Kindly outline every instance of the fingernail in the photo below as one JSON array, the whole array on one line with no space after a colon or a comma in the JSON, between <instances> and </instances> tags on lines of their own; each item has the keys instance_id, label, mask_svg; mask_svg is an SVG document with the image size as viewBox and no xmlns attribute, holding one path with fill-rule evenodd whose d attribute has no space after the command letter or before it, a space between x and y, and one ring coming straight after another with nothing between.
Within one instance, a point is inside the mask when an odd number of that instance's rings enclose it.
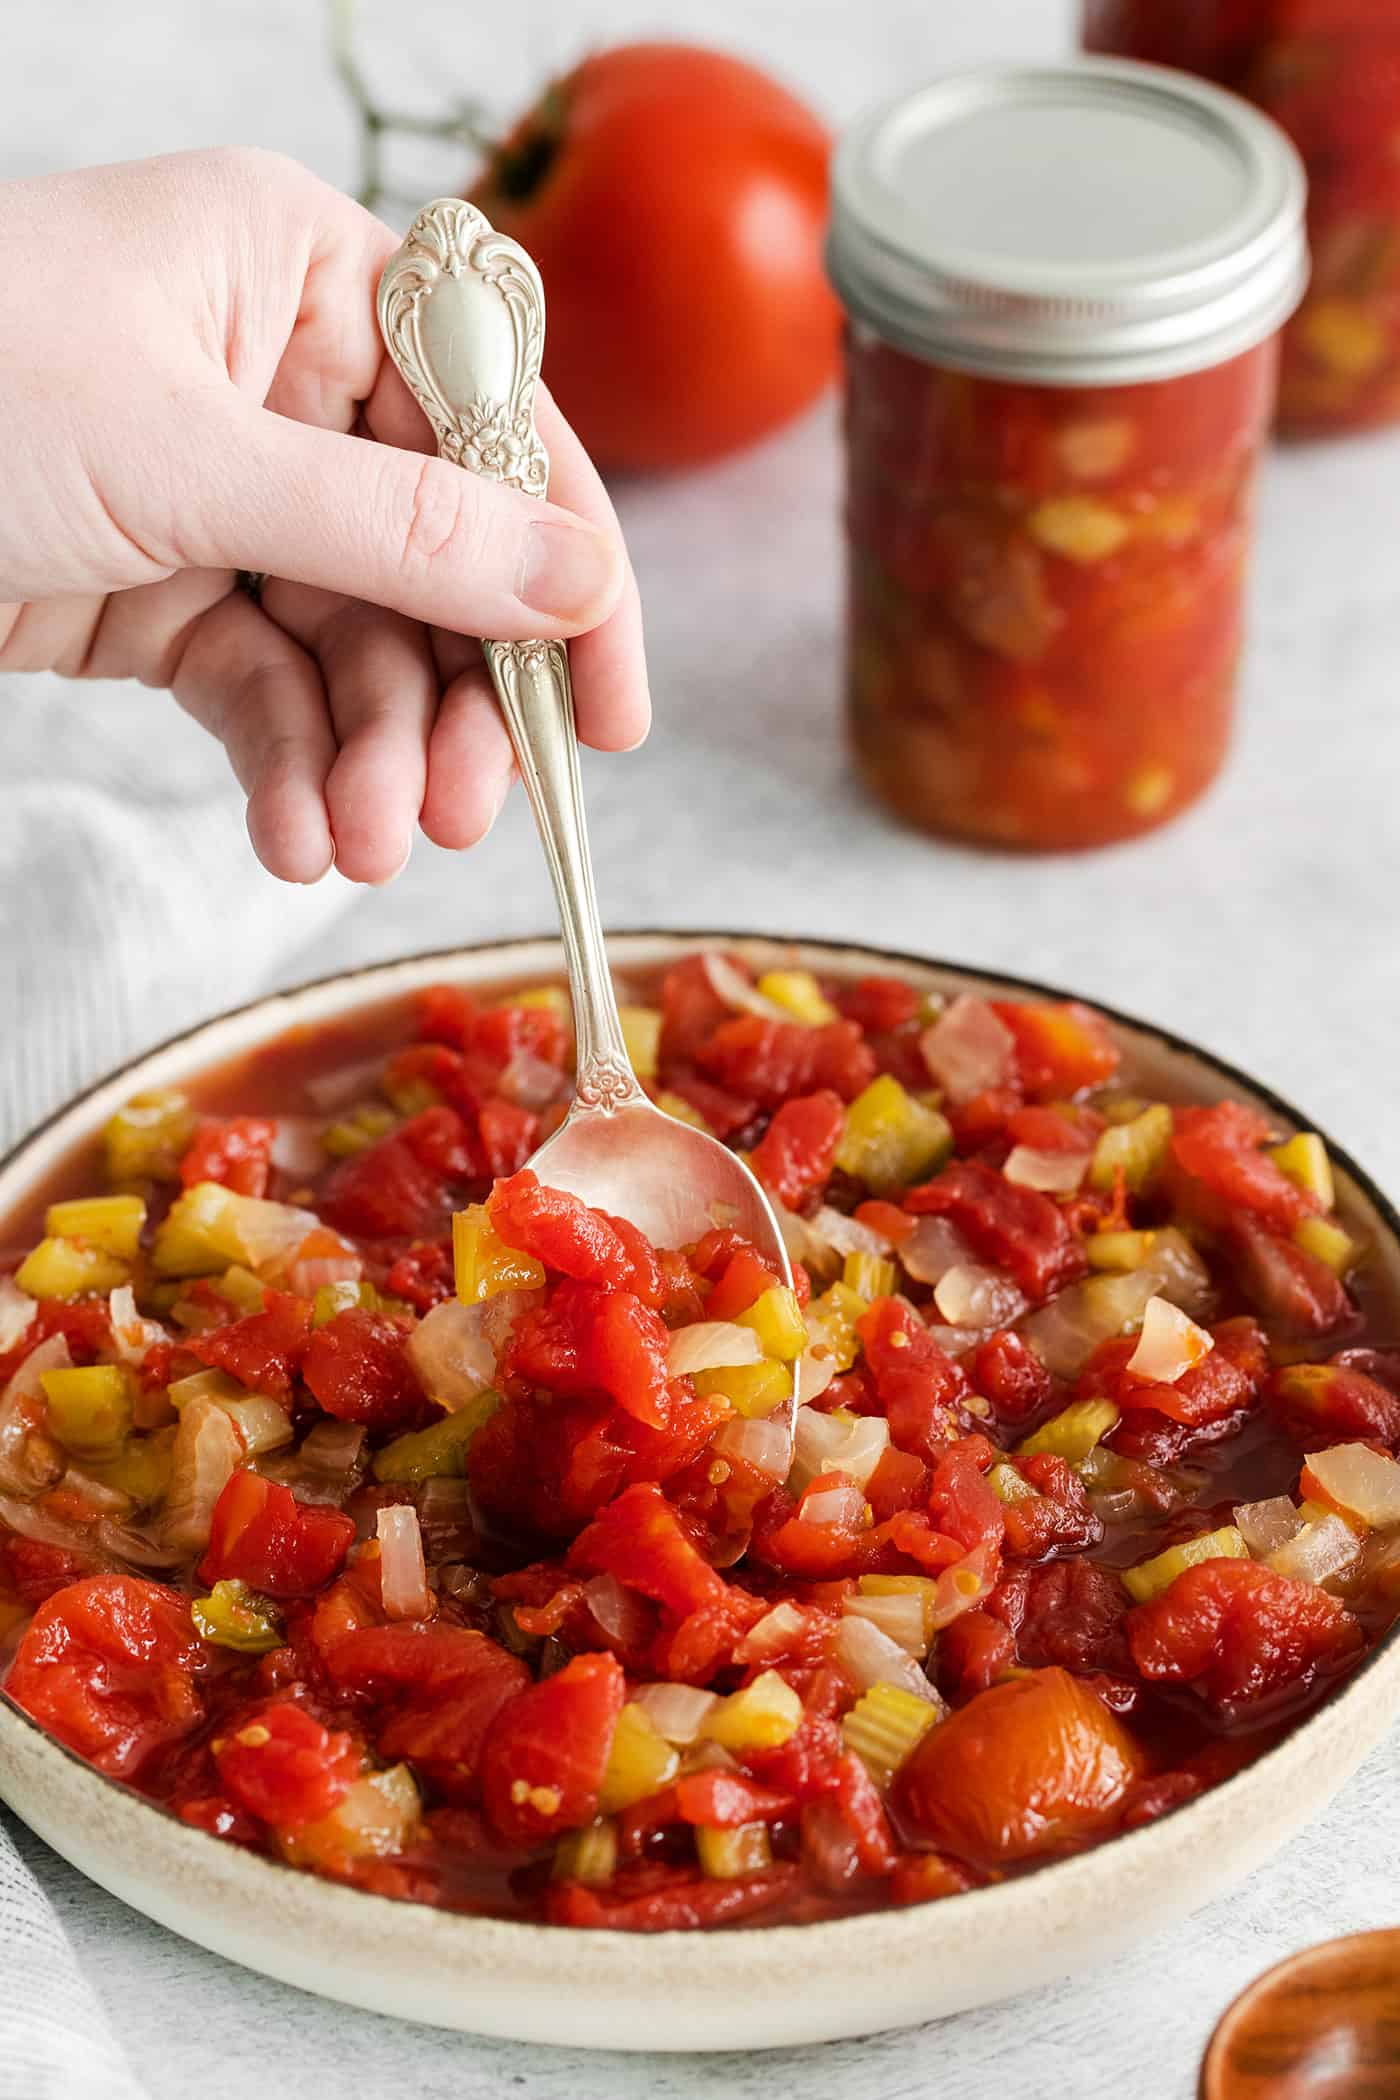
<instances>
[{"instance_id":1,"label":"fingernail","mask_svg":"<svg viewBox=\"0 0 1400 2100\"><path fill-rule=\"evenodd\" d=\"M517 594L523 604L556 620L571 622L602 616L615 593L620 563L618 551L610 540L586 525L542 520L530 524L525 537Z\"/></svg>"}]
</instances>

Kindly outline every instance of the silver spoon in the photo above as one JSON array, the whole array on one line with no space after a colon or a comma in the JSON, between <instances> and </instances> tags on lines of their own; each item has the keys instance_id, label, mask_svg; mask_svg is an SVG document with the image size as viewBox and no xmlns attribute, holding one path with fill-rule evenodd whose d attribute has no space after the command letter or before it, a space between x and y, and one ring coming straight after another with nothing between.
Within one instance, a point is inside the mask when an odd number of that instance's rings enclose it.
<instances>
[{"instance_id":1,"label":"silver spoon","mask_svg":"<svg viewBox=\"0 0 1400 2100\"><path fill-rule=\"evenodd\" d=\"M576 1033L576 1094L566 1121L530 1161L541 1180L635 1223L662 1247L693 1242L717 1224L730 1224L750 1238L788 1284L792 1276L777 1219L759 1182L725 1145L654 1107L637 1080L626 1049L605 952L587 840L566 645L559 641L487 641L482 645L548 861L559 913ZM533 405L543 349L545 299L536 266L522 247L494 230L477 208L459 199L439 199L421 210L380 278L377 315L389 354L433 426L442 458L541 498L547 490L548 458L534 426Z\"/></svg>"}]
</instances>

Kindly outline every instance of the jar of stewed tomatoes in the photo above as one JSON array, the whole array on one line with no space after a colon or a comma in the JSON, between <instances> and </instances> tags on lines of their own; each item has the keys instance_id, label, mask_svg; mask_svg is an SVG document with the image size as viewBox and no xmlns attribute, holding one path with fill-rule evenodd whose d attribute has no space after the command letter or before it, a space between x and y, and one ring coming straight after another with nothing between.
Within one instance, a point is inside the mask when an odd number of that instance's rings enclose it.
<instances>
[{"instance_id":1,"label":"jar of stewed tomatoes","mask_svg":"<svg viewBox=\"0 0 1400 2100\"><path fill-rule=\"evenodd\" d=\"M1297 305L1307 274L1299 156L1276 126L1234 95L1184 75L1122 61L1088 60L1063 68L994 68L944 79L862 121L840 146L834 168L830 271L848 310L849 719L854 751L867 780L903 817L928 830L1029 849L1081 848L1131 836L1171 819L1205 788L1222 762L1231 726L1255 465L1274 405L1277 331Z\"/></svg>"},{"instance_id":2,"label":"jar of stewed tomatoes","mask_svg":"<svg viewBox=\"0 0 1400 2100\"><path fill-rule=\"evenodd\" d=\"M1245 94L1283 126L1298 146L1307 169L1313 273L1307 298L1283 336L1278 422L1287 431L1311 435L1400 418L1400 0L1193 0L1191 5L1164 5L1161 0L1085 0L1083 37L1088 48L1185 68Z\"/></svg>"}]
</instances>

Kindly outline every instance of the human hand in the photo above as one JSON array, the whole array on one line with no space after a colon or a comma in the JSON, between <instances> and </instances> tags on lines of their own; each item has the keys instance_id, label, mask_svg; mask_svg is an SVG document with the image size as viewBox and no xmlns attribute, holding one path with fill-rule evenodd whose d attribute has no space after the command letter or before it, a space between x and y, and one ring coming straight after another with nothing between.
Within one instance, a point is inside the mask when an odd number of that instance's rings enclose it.
<instances>
[{"instance_id":1,"label":"human hand","mask_svg":"<svg viewBox=\"0 0 1400 2100\"><path fill-rule=\"evenodd\" d=\"M541 387L536 414L553 467L548 505L433 458L432 431L383 351L375 316L376 281L398 238L363 209L291 161L255 150L220 149L0 186L0 386L0 666L168 685L182 706L223 742L248 799L248 830L263 864L287 881L314 882L333 864L355 881L387 881L406 861L416 823L440 846L467 847L488 830L509 788L513 761L474 637L580 637L571 652L581 738L600 749L628 749L645 735L649 714L637 595L610 503L582 448ZM258 604L236 585L239 569L266 574Z\"/></svg>"}]
</instances>

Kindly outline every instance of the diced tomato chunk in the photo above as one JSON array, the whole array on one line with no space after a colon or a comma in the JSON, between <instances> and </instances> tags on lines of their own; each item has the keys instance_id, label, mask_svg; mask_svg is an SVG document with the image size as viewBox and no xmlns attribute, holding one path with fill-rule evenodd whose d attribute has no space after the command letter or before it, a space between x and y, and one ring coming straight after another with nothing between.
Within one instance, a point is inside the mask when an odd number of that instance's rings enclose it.
<instances>
[{"instance_id":1,"label":"diced tomato chunk","mask_svg":"<svg viewBox=\"0 0 1400 2100\"><path fill-rule=\"evenodd\" d=\"M896 1446L929 1462L959 1433L963 1425L960 1409L969 1392L965 1374L942 1349L914 1310L899 1299L875 1299L857 1323L867 1366Z\"/></svg>"},{"instance_id":2,"label":"diced tomato chunk","mask_svg":"<svg viewBox=\"0 0 1400 2100\"><path fill-rule=\"evenodd\" d=\"M668 1073L668 1090L676 1094L698 1112L711 1132L723 1141L730 1139L753 1123L759 1112L758 1101L745 1095L735 1094L689 1070Z\"/></svg>"},{"instance_id":3,"label":"diced tomato chunk","mask_svg":"<svg viewBox=\"0 0 1400 2100\"><path fill-rule=\"evenodd\" d=\"M328 1176L317 1199L320 1215L337 1230L368 1238L431 1238L441 1233L452 1210L454 1187L472 1180L479 1171L471 1135L459 1112L447 1106L429 1107L363 1151L339 1163Z\"/></svg>"},{"instance_id":4,"label":"diced tomato chunk","mask_svg":"<svg viewBox=\"0 0 1400 2100\"><path fill-rule=\"evenodd\" d=\"M478 1130L487 1170L493 1177L507 1177L519 1171L536 1148L539 1138L540 1118L534 1111L493 1095L483 1102L478 1113Z\"/></svg>"},{"instance_id":5,"label":"diced tomato chunk","mask_svg":"<svg viewBox=\"0 0 1400 2100\"><path fill-rule=\"evenodd\" d=\"M790 1794L763 1785L738 1773L715 1769L682 1777L675 1784L674 1793L678 1817L689 1824L733 1829L757 1821L772 1821L790 1813L793 1805Z\"/></svg>"},{"instance_id":6,"label":"diced tomato chunk","mask_svg":"<svg viewBox=\"0 0 1400 2100\"><path fill-rule=\"evenodd\" d=\"M1244 1213L1235 1213L1228 1226L1227 1239L1245 1295L1285 1333L1294 1337L1331 1333L1349 1318L1352 1306L1344 1286L1332 1270L1311 1253L1263 1227Z\"/></svg>"},{"instance_id":7,"label":"diced tomato chunk","mask_svg":"<svg viewBox=\"0 0 1400 2100\"><path fill-rule=\"evenodd\" d=\"M1207 1107L1186 1107L1175 1110L1172 1149L1177 1165L1230 1205L1256 1214L1264 1223L1284 1232L1322 1206L1287 1176L1261 1147L1272 1135L1267 1118L1242 1103L1227 1101Z\"/></svg>"},{"instance_id":8,"label":"diced tomato chunk","mask_svg":"<svg viewBox=\"0 0 1400 2100\"><path fill-rule=\"evenodd\" d=\"M631 1486L596 1517L574 1542L568 1557L570 1566L594 1573L612 1573L619 1581L651 1597L677 1617L723 1603L728 1588L720 1575L705 1561L682 1527L680 1519L657 1487L647 1482Z\"/></svg>"},{"instance_id":9,"label":"diced tomato chunk","mask_svg":"<svg viewBox=\"0 0 1400 2100\"><path fill-rule=\"evenodd\" d=\"M659 1052L663 1065L690 1061L711 1034L730 1016L731 1009L714 989L705 956L686 957L665 972L659 997L663 1019ZM737 959L729 958L733 967L751 982L751 974Z\"/></svg>"},{"instance_id":10,"label":"diced tomato chunk","mask_svg":"<svg viewBox=\"0 0 1400 2100\"><path fill-rule=\"evenodd\" d=\"M630 1292L566 1280L558 1285L545 1304L527 1311L518 1321L501 1365L507 1378L570 1395L604 1392L638 1420L652 1428L662 1427L668 1418L671 1381L666 1365L670 1334L659 1317Z\"/></svg>"},{"instance_id":11,"label":"diced tomato chunk","mask_svg":"<svg viewBox=\"0 0 1400 2100\"><path fill-rule=\"evenodd\" d=\"M1005 1329L989 1337L973 1352L971 1380L977 1392L990 1401L1001 1421L1018 1426L1043 1409L1052 1398L1053 1380L1041 1359L1019 1333Z\"/></svg>"},{"instance_id":12,"label":"diced tomato chunk","mask_svg":"<svg viewBox=\"0 0 1400 2100\"><path fill-rule=\"evenodd\" d=\"M702 1878L691 1871L648 1862L622 1871L605 1888L594 1888L571 1880L552 1884L545 1896L545 1915L552 1923L586 1928L637 1931L701 1930L734 1923L775 1910L794 1894L800 1871L795 1862L778 1862L758 1875L730 1881Z\"/></svg>"},{"instance_id":13,"label":"diced tomato chunk","mask_svg":"<svg viewBox=\"0 0 1400 2100\"><path fill-rule=\"evenodd\" d=\"M232 1475L214 1506L209 1546L199 1568L200 1579L210 1583L225 1579L238 1579L271 1596L288 1597L309 1593L330 1581L343 1564L355 1535L354 1521L339 1510L300 1503L289 1488L243 1469Z\"/></svg>"},{"instance_id":14,"label":"diced tomato chunk","mask_svg":"<svg viewBox=\"0 0 1400 2100\"><path fill-rule=\"evenodd\" d=\"M1068 1096L1107 1081L1116 1072L1121 1058L1104 1022L1090 1009L1077 1002L1055 1003L992 1001L993 1010L1013 1034L1021 1083L1029 1096L1043 1100Z\"/></svg>"},{"instance_id":15,"label":"diced tomato chunk","mask_svg":"<svg viewBox=\"0 0 1400 2100\"><path fill-rule=\"evenodd\" d=\"M416 1028L418 1036L425 1041L441 1043L460 1050L467 1046L479 1010L471 995L459 987L442 985L425 987L416 997Z\"/></svg>"},{"instance_id":16,"label":"diced tomato chunk","mask_svg":"<svg viewBox=\"0 0 1400 2100\"><path fill-rule=\"evenodd\" d=\"M422 1314L454 1295L454 1265L451 1238L444 1237L435 1240L415 1242L394 1260L387 1273L385 1283L389 1294L410 1304Z\"/></svg>"},{"instance_id":17,"label":"diced tomato chunk","mask_svg":"<svg viewBox=\"0 0 1400 2100\"><path fill-rule=\"evenodd\" d=\"M705 1302L705 1318L714 1321L733 1320L749 1309L777 1280L775 1273L752 1246L745 1243L738 1246L725 1264Z\"/></svg>"},{"instance_id":18,"label":"diced tomato chunk","mask_svg":"<svg viewBox=\"0 0 1400 2100\"><path fill-rule=\"evenodd\" d=\"M488 1201L492 1224L507 1244L536 1258L559 1275L612 1290L633 1292L649 1305L660 1304L665 1287L657 1254L635 1226L588 1207L577 1196L541 1185L534 1173L526 1169L496 1184Z\"/></svg>"},{"instance_id":19,"label":"diced tomato chunk","mask_svg":"<svg viewBox=\"0 0 1400 2100\"><path fill-rule=\"evenodd\" d=\"M472 1669L464 1668L449 1680L448 1687L400 1707L379 1730L376 1747L387 1760L407 1759L447 1800L474 1800L478 1794L480 1754L487 1732L501 1709L530 1686L530 1672L522 1660L479 1635L469 1651Z\"/></svg>"},{"instance_id":20,"label":"diced tomato chunk","mask_svg":"<svg viewBox=\"0 0 1400 2100\"><path fill-rule=\"evenodd\" d=\"M236 1726L214 1743L214 1756L221 1782L235 1803L280 1833L293 1833L331 1813L360 1774L363 1761L349 1734L328 1729L307 1710L286 1700L258 1708L240 1717Z\"/></svg>"},{"instance_id":21,"label":"diced tomato chunk","mask_svg":"<svg viewBox=\"0 0 1400 2100\"><path fill-rule=\"evenodd\" d=\"M528 1687L501 1707L486 1733L480 1756L480 1784L485 1815L499 1837L526 1846L593 1819L618 1715L626 1695L622 1668L612 1655L582 1655L574 1658L555 1674Z\"/></svg>"},{"instance_id":22,"label":"diced tomato chunk","mask_svg":"<svg viewBox=\"0 0 1400 2100\"><path fill-rule=\"evenodd\" d=\"M826 1090L787 1101L779 1108L751 1158L753 1169L778 1202L794 1210L827 1183L846 1122L842 1102L835 1092Z\"/></svg>"},{"instance_id":23,"label":"diced tomato chunk","mask_svg":"<svg viewBox=\"0 0 1400 2100\"><path fill-rule=\"evenodd\" d=\"M54 1736L110 1777L133 1780L153 1754L185 1737L202 1720L203 1706L194 1678L207 1656L192 1623L188 1599L170 1588L131 1576L103 1573L74 1582L42 1602L20 1642L4 1685L11 1698Z\"/></svg>"},{"instance_id":24,"label":"diced tomato chunk","mask_svg":"<svg viewBox=\"0 0 1400 2100\"><path fill-rule=\"evenodd\" d=\"M1064 1459L1052 1454L1038 1454L1009 1461L1035 1494L1008 1504L1004 1510L1006 1555L1024 1560L1042 1560L1051 1554L1078 1553L1103 1540L1104 1523L1090 1506L1083 1484Z\"/></svg>"},{"instance_id":25,"label":"diced tomato chunk","mask_svg":"<svg viewBox=\"0 0 1400 2100\"><path fill-rule=\"evenodd\" d=\"M929 1514L936 1527L968 1550L985 1543L994 1548L1000 1545L1005 1529L1005 1508L986 1480L986 1473L998 1454L983 1435L962 1437L939 1454L934 1464L928 1502Z\"/></svg>"},{"instance_id":26,"label":"diced tomato chunk","mask_svg":"<svg viewBox=\"0 0 1400 2100\"><path fill-rule=\"evenodd\" d=\"M1361 1645L1361 1627L1341 1602L1315 1585L1292 1580L1250 1560L1214 1559L1187 1568L1163 1594L1129 1612L1126 1627L1133 1658L1140 1673L1152 1681L1193 1684L1208 1702L1227 1713L1306 1686L1319 1670L1341 1663Z\"/></svg>"},{"instance_id":27,"label":"diced tomato chunk","mask_svg":"<svg viewBox=\"0 0 1400 2100\"><path fill-rule=\"evenodd\" d=\"M1355 1368L1335 1362L1330 1364L1301 1363L1276 1369L1269 1380L1267 1396L1270 1409L1308 1449L1319 1449L1324 1442L1375 1441L1394 1447L1400 1443L1400 1397L1376 1379Z\"/></svg>"},{"instance_id":28,"label":"diced tomato chunk","mask_svg":"<svg viewBox=\"0 0 1400 2100\"><path fill-rule=\"evenodd\" d=\"M311 1336L302 1364L302 1377L325 1413L378 1431L401 1428L422 1416L425 1396L404 1350L405 1334L395 1322L357 1306L341 1311Z\"/></svg>"},{"instance_id":29,"label":"diced tomato chunk","mask_svg":"<svg viewBox=\"0 0 1400 2100\"><path fill-rule=\"evenodd\" d=\"M913 1021L921 1011L921 995L903 979L869 974L842 988L837 998L843 1015L868 1032L885 1032L895 1030Z\"/></svg>"},{"instance_id":30,"label":"diced tomato chunk","mask_svg":"<svg viewBox=\"0 0 1400 2100\"><path fill-rule=\"evenodd\" d=\"M948 1215L986 1260L1007 1268L1028 1296L1041 1300L1085 1270L1084 1255L1058 1207L1042 1192L1012 1183L989 1165L976 1160L954 1161L930 1182L909 1192L904 1205L911 1213Z\"/></svg>"},{"instance_id":31,"label":"diced tomato chunk","mask_svg":"<svg viewBox=\"0 0 1400 2100\"><path fill-rule=\"evenodd\" d=\"M0 1531L0 1571L7 1585L30 1607L36 1606L71 1582L96 1571L99 1564L96 1554L84 1556L46 1541L26 1538L14 1531Z\"/></svg>"},{"instance_id":32,"label":"diced tomato chunk","mask_svg":"<svg viewBox=\"0 0 1400 2100\"><path fill-rule=\"evenodd\" d=\"M311 1331L311 1308L306 1300L268 1288L262 1311L189 1337L186 1347L204 1364L223 1371L248 1388L283 1400L289 1397L306 1354Z\"/></svg>"},{"instance_id":33,"label":"diced tomato chunk","mask_svg":"<svg viewBox=\"0 0 1400 2100\"><path fill-rule=\"evenodd\" d=\"M1131 1601L1116 1571L1084 1558L1076 1558L1006 1571L986 1609L1004 1624L1014 1638L1017 1659L1032 1667L1055 1665L1080 1673L1096 1672L1123 1673L1130 1665L1122 1624Z\"/></svg>"},{"instance_id":34,"label":"diced tomato chunk","mask_svg":"<svg viewBox=\"0 0 1400 2100\"><path fill-rule=\"evenodd\" d=\"M753 1097L763 1109L775 1110L792 1096L830 1088L844 1101L852 1100L875 1076L876 1062L857 1025L843 1019L816 1028L746 1014L724 1021L697 1052L697 1061L707 1075L732 1092Z\"/></svg>"},{"instance_id":35,"label":"diced tomato chunk","mask_svg":"<svg viewBox=\"0 0 1400 2100\"><path fill-rule=\"evenodd\" d=\"M193 1141L180 1162L180 1178L186 1188L203 1181L217 1182L245 1196L264 1197L271 1172L270 1154L276 1135L276 1124L269 1118L253 1116L241 1116L223 1120L209 1119L198 1124Z\"/></svg>"}]
</instances>

